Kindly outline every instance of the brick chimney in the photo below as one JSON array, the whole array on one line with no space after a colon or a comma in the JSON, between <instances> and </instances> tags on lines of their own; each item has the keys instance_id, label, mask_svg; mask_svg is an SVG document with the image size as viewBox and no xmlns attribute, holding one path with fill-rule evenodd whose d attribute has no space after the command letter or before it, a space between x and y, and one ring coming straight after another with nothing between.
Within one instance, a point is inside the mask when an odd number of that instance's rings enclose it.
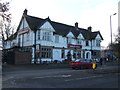
<instances>
[{"instance_id":1,"label":"brick chimney","mask_svg":"<svg viewBox=\"0 0 120 90\"><path fill-rule=\"evenodd\" d=\"M75 25L76 28L78 28L78 22L76 22Z\"/></svg>"},{"instance_id":2,"label":"brick chimney","mask_svg":"<svg viewBox=\"0 0 120 90\"><path fill-rule=\"evenodd\" d=\"M26 9L25 8L23 15L27 15L28 10Z\"/></svg>"},{"instance_id":3,"label":"brick chimney","mask_svg":"<svg viewBox=\"0 0 120 90\"><path fill-rule=\"evenodd\" d=\"M92 27L90 26L89 25L88 29L91 33L92 31Z\"/></svg>"}]
</instances>

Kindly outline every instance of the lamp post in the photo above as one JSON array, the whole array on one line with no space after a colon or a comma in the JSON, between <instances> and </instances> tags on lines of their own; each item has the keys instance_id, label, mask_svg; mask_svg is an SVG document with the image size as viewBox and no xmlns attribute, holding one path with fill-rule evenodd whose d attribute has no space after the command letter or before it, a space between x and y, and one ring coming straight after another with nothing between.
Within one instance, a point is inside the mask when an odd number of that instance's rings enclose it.
<instances>
[{"instance_id":1,"label":"lamp post","mask_svg":"<svg viewBox=\"0 0 120 90\"><path fill-rule=\"evenodd\" d=\"M115 14L110 15L110 26L111 38L111 46L112 44L112 22L111 17L117 14L118 13L113 13ZM113 59L113 54L111 54L111 59L112 61ZM111 49L111 53L113 52Z\"/></svg>"},{"instance_id":2,"label":"lamp post","mask_svg":"<svg viewBox=\"0 0 120 90\"><path fill-rule=\"evenodd\" d=\"M115 14L110 15L110 27L111 39L111 45L112 43L112 22L111 17L117 14L118 13L113 13Z\"/></svg>"}]
</instances>

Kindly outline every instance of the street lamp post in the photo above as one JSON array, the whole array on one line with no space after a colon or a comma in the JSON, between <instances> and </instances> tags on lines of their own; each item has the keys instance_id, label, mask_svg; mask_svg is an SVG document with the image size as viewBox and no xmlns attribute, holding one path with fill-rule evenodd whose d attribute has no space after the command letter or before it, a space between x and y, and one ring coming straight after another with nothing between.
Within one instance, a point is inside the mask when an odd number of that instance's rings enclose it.
<instances>
[{"instance_id":1,"label":"street lamp post","mask_svg":"<svg viewBox=\"0 0 120 90\"><path fill-rule=\"evenodd\" d=\"M117 14L118 13L113 13L115 14L110 15L110 26L111 38L111 45L112 43L112 22L111 18L112 16Z\"/></svg>"},{"instance_id":2,"label":"street lamp post","mask_svg":"<svg viewBox=\"0 0 120 90\"><path fill-rule=\"evenodd\" d=\"M111 38L111 46L112 44L112 22L111 17L117 14L118 13L113 13L115 14L110 15L110 26ZM113 55L111 55L111 60L113 60ZM113 52L112 49L111 52Z\"/></svg>"}]
</instances>

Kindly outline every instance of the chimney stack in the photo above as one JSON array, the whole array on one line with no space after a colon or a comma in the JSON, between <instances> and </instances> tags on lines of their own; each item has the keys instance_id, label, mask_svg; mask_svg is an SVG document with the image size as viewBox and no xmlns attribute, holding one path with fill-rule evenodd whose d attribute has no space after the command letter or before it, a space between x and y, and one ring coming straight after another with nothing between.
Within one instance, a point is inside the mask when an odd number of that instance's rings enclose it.
<instances>
[{"instance_id":1,"label":"chimney stack","mask_svg":"<svg viewBox=\"0 0 120 90\"><path fill-rule=\"evenodd\" d=\"M27 15L28 10L26 9L25 9L23 14L26 15Z\"/></svg>"},{"instance_id":2,"label":"chimney stack","mask_svg":"<svg viewBox=\"0 0 120 90\"><path fill-rule=\"evenodd\" d=\"M78 28L78 22L76 22L75 25L76 28Z\"/></svg>"},{"instance_id":3,"label":"chimney stack","mask_svg":"<svg viewBox=\"0 0 120 90\"><path fill-rule=\"evenodd\" d=\"M92 27L90 26L89 25L88 29L91 33L92 30Z\"/></svg>"}]
</instances>

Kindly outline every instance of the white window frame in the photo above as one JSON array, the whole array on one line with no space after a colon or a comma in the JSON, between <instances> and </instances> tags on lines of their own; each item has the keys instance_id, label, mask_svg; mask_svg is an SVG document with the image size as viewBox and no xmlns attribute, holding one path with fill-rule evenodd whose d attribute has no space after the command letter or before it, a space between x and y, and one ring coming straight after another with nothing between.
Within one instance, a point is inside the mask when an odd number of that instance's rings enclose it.
<instances>
[{"instance_id":1,"label":"white window frame","mask_svg":"<svg viewBox=\"0 0 120 90\"><path fill-rule=\"evenodd\" d=\"M67 39L67 43L70 44L72 44L72 37L68 37Z\"/></svg>"},{"instance_id":2,"label":"white window frame","mask_svg":"<svg viewBox=\"0 0 120 90\"><path fill-rule=\"evenodd\" d=\"M26 37L27 35L26 39L27 37L27 41L31 40L30 39L30 33L27 33Z\"/></svg>"},{"instance_id":3,"label":"white window frame","mask_svg":"<svg viewBox=\"0 0 120 90\"><path fill-rule=\"evenodd\" d=\"M40 40L40 30L38 30L37 33L37 40Z\"/></svg>"},{"instance_id":4,"label":"white window frame","mask_svg":"<svg viewBox=\"0 0 120 90\"><path fill-rule=\"evenodd\" d=\"M96 40L96 46L100 46L100 40Z\"/></svg>"},{"instance_id":5,"label":"white window frame","mask_svg":"<svg viewBox=\"0 0 120 90\"><path fill-rule=\"evenodd\" d=\"M82 45L82 40L80 39L77 40L77 45Z\"/></svg>"},{"instance_id":6,"label":"white window frame","mask_svg":"<svg viewBox=\"0 0 120 90\"><path fill-rule=\"evenodd\" d=\"M42 40L49 41L51 41L51 32L47 31L43 31L43 33Z\"/></svg>"},{"instance_id":7,"label":"white window frame","mask_svg":"<svg viewBox=\"0 0 120 90\"><path fill-rule=\"evenodd\" d=\"M51 58L52 56L52 52L51 54L52 50L51 48L43 48L42 46L41 51L41 58Z\"/></svg>"},{"instance_id":8,"label":"white window frame","mask_svg":"<svg viewBox=\"0 0 120 90\"><path fill-rule=\"evenodd\" d=\"M55 43L59 43L59 36L57 35L55 35Z\"/></svg>"}]
</instances>

